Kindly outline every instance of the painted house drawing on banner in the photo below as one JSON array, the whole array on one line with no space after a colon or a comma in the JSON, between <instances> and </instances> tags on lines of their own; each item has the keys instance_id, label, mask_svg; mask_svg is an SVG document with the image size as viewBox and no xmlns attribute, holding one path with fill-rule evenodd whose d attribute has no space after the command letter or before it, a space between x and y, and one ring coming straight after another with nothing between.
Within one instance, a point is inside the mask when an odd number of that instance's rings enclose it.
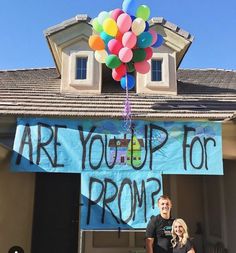
<instances>
[{"instance_id":1,"label":"painted house drawing on banner","mask_svg":"<svg viewBox=\"0 0 236 253\"><path fill-rule=\"evenodd\" d=\"M153 204L161 193L170 195L173 202L172 217L183 217L187 222L198 253L226 252L231 253L236 252L235 228L236 198L236 70L204 69L182 69L180 64L194 41L194 37L179 26L160 17L152 17L148 22L150 28L159 33L163 39L163 43L158 49L154 47L152 56L148 61L151 70L145 74L134 71L135 86L129 92L129 101L132 106L132 120L135 124L134 136L123 129L123 119L124 103L127 99L126 92L112 77L112 70L97 61L94 52L89 46L89 39L93 32L92 24L94 20L82 13L45 30L44 35L55 64L53 68L44 68L9 70L0 70L0 248L0 252L7 252L15 246L20 247L24 252L39 253L144 253L144 228L151 215L155 214L157 207Z\"/></svg>"},{"instance_id":2,"label":"painted house drawing on banner","mask_svg":"<svg viewBox=\"0 0 236 253\"><path fill-rule=\"evenodd\" d=\"M116 163L122 164L126 164L131 165L131 152L133 155L132 154L133 163L138 166L141 162L141 159L142 147L144 147L143 141L142 139L138 139L134 134L132 142L131 139L127 139L125 134L124 139L119 139L115 140L113 139L109 141L110 153L110 163L113 163L115 158L116 158ZM117 150L117 156L116 153L116 148ZM132 145L134 146L132 148L131 144Z\"/></svg>"}]
</instances>

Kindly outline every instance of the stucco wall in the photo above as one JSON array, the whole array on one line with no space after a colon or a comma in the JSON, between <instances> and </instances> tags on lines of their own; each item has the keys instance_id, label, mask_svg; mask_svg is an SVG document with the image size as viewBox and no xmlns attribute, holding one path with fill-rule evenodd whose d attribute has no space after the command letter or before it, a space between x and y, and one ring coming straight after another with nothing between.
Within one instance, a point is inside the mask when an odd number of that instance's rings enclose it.
<instances>
[{"instance_id":1,"label":"stucco wall","mask_svg":"<svg viewBox=\"0 0 236 253\"><path fill-rule=\"evenodd\" d=\"M31 245L31 238L32 224L33 210L34 188L34 177L35 177L33 173L13 173L8 171L9 162L5 162L0 165L0 252L6 253L11 247L16 245L22 247L25 252L29 253Z\"/></svg>"},{"instance_id":2,"label":"stucco wall","mask_svg":"<svg viewBox=\"0 0 236 253\"><path fill-rule=\"evenodd\" d=\"M204 252L203 250L204 238L202 233L204 228L204 207L203 202L204 204L203 195L203 176L180 175L176 176L177 184L176 202L177 206L177 217L182 218L185 220L189 228L190 236L194 238L194 243L198 252ZM199 231L200 228L202 231Z\"/></svg>"},{"instance_id":3,"label":"stucco wall","mask_svg":"<svg viewBox=\"0 0 236 253\"><path fill-rule=\"evenodd\" d=\"M236 189L235 185L236 181L236 160L226 160L224 164L225 169L224 172L224 184L225 192L224 199L225 197L226 215L226 227L227 231L228 253L235 253L236 251L236 242L235 238L236 232L236 220L235 216L236 212Z\"/></svg>"}]
</instances>

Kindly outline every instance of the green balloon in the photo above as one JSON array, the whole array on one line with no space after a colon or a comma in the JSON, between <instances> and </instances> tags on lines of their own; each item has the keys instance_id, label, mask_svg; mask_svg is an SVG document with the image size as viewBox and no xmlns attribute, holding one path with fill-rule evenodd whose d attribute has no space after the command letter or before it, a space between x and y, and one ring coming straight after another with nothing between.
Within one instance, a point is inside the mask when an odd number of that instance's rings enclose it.
<instances>
[{"instance_id":1,"label":"green balloon","mask_svg":"<svg viewBox=\"0 0 236 253\"><path fill-rule=\"evenodd\" d=\"M135 62L140 62L145 60L146 56L146 51L142 48L137 49L133 50L133 56L132 61Z\"/></svg>"},{"instance_id":2,"label":"green balloon","mask_svg":"<svg viewBox=\"0 0 236 253\"><path fill-rule=\"evenodd\" d=\"M115 68L119 67L121 64L121 62L119 58L115 55L112 54L110 55L106 58L106 62L105 62L107 67L112 69Z\"/></svg>"},{"instance_id":3,"label":"green balloon","mask_svg":"<svg viewBox=\"0 0 236 253\"><path fill-rule=\"evenodd\" d=\"M130 62L129 62L126 64L127 68L127 72L133 72L135 70L134 63Z\"/></svg>"},{"instance_id":4,"label":"green balloon","mask_svg":"<svg viewBox=\"0 0 236 253\"><path fill-rule=\"evenodd\" d=\"M136 12L136 17L142 18L144 21L147 21L150 15L150 8L146 5L143 5L139 6Z\"/></svg>"},{"instance_id":5,"label":"green balloon","mask_svg":"<svg viewBox=\"0 0 236 253\"><path fill-rule=\"evenodd\" d=\"M103 31L103 28L101 24L99 23L97 18L95 18L94 20L93 18L92 25L94 30L99 33Z\"/></svg>"}]
</instances>

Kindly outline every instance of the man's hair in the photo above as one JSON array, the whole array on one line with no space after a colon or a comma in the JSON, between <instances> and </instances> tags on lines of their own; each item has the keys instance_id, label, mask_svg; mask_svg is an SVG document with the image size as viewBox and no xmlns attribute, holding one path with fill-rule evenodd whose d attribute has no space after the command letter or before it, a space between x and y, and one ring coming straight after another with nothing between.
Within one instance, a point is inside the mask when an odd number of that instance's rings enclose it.
<instances>
[{"instance_id":1,"label":"man's hair","mask_svg":"<svg viewBox=\"0 0 236 253\"><path fill-rule=\"evenodd\" d=\"M171 201L170 197L167 195L161 195L158 199L158 204L160 200L163 199L170 200Z\"/></svg>"}]
</instances>

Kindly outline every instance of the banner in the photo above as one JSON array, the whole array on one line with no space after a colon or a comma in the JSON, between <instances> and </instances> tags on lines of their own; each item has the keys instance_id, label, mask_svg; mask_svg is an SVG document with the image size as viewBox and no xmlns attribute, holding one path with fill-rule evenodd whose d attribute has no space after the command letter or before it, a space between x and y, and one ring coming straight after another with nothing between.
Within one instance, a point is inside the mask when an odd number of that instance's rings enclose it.
<instances>
[{"instance_id":1,"label":"banner","mask_svg":"<svg viewBox=\"0 0 236 253\"><path fill-rule=\"evenodd\" d=\"M135 171L131 173L127 171L118 172L112 171L107 172L103 171L98 173L88 172L81 173L81 193L82 199L80 227L85 230L108 229L114 229L119 228L124 229L141 228L145 228L151 216L159 213L157 206L157 201L162 193L162 181L161 176L157 173L141 171L143 172Z\"/></svg>"},{"instance_id":2,"label":"banner","mask_svg":"<svg viewBox=\"0 0 236 253\"><path fill-rule=\"evenodd\" d=\"M18 120L14 144L14 153L12 159L12 170L17 171L40 172L61 172L72 173L110 171L151 171L166 174L186 174L209 175L223 175L221 124L214 122L163 122L133 121L133 129L132 133L128 133L123 128L123 121L110 119L102 120L79 120L38 118L23 118Z\"/></svg>"}]
</instances>

